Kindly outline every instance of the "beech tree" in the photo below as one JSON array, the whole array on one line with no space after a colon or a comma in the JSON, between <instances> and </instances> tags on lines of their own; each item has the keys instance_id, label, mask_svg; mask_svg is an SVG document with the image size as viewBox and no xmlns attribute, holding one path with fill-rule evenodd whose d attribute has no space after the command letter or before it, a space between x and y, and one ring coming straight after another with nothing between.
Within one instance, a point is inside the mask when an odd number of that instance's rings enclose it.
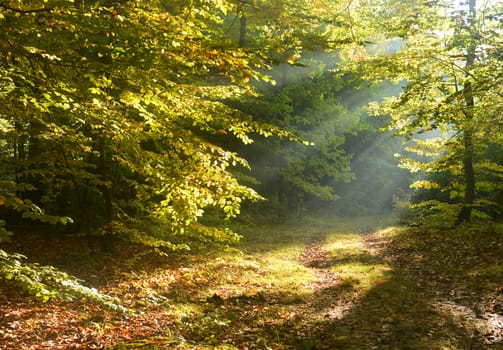
<instances>
[{"instance_id":1,"label":"beech tree","mask_svg":"<svg viewBox=\"0 0 503 350\"><path fill-rule=\"evenodd\" d=\"M493 193L501 191L502 164L497 162L487 149L502 150L501 135L501 81L502 73L501 46L502 36L501 2L486 2L479 4L472 0L465 4L460 2L390 1L374 7L379 26L382 30L372 36L373 43L365 46L365 63L350 63L361 71L367 79L390 79L405 85L400 96L387 98L384 102L373 106L375 114L390 115L392 120L388 127L397 133L417 141L407 149L414 157L402 157L402 166L414 172L422 172L426 177L431 173L446 172L451 173L451 184L440 189L450 194L450 205L432 200L421 204L431 209L448 209L454 221L459 223L470 221L472 217L472 210L499 205L491 201ZM440 188L430 177L421 179L412 185L417 188ZM416 134L426 135L418 140Z\"/></svg>"},{"instance_id":2,"label":"beech tree","mask_svg":"<svg viewBox=\"0 0 503 350\"><path fill-rule=\"evenodd\" d=\"M212 134L250 143L252 134L273 135L295 139L293 135L269 124L256 122L250 117L224 103L229 98L253 93L248 81L266 78L259 70L268 63L256 50L241 50L225 31L223 24L234 5L225 1L162 1L136 2L47 0L7 1L0 1L0 104L5 107L0 112L0 208L11 218L15 215L51 223L73 224L72 230L96 236L103 250L112 251L114 236L121 236L160 248L171 247L184 236L183 242L234 241L238 235L224 228L202 225L200 219L208 208L218 208L227 219L236 216L243 201L262 199L254 190L241 184L232 169L249 167L247 161L231 150L211 141ZM17 280L25 289L46 298L54 296L54 290L66 285L77 295L90 293L57 271L20 263L21 256L0 251L0 276ZM0 222L0 240L7 238L6 221Z\"/></svg>"},{"instance_id":3,"label":"beech tree","mask_svg":"<svg viewBox=\"0 0 503 350\"><path fill-rule=\"evenodd\" d=\"M83 229L91 232L103 227L105 236L121 231L112 228L124 225L135 228L139 218L148 218L164 225L165 235L183 233L187 227L203 236L233 239L232 234L203 227L197 222L207 206L219 207L228 218L236 215L243 200L255 200L260 198L252 189L241 185L228 169L237 165L247 167L247 162L235 153L207 141L207 134L225 133L247 143L251 132L290 136L272 125L259 124L223 103L224 99L250 91L249 79L261 79L256 69L262 61L225 40L220 26L231 5L222 1L206 2L100 2L90 3L67 1L5 1L0 4L2 91L1 104L8 107L2 111L2 184L1 205L23 212L24 216L54 222L75 220Z\"/></svg>"}]
</instances>

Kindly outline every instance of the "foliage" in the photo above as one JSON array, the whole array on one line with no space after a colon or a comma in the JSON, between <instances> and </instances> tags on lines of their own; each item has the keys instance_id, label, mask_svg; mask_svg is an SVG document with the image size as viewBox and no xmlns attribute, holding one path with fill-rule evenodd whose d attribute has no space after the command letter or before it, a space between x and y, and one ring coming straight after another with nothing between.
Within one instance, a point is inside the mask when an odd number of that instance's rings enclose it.
<instances>
[{"instance_id":1,"label":"foliage","mask_svg":"<svg viewBox=\"0 0 503 350\"><path fill-rule=\"evenodd\" d=\"M254 191L240 184L229 170L234 167L248 167L247 162L238 155L208 141L208 135L224 133L245 143L251 142L250 133L288 137L292 135L270 125L260 124L224 104L223 100L251 90L245 82L251 78L258 79L261 75L254 70L260 63L253 52L246 53L223 39L222 22L232 5L221 1L165 4L161 2L84 3L57 0L45 2L27 1L1 4L0 24L5 37L0 48L2 76L2 104L8 106L1 114L2 136L1 151L3 180L12 182L12 186L3 189L11 196L15 194L28 205L35 203L46 215L75 217L77 230L92 231L103 226L111 228L113 220L125 223L133 219L154 217L165 222L164 228L174 234L184 233L187 227L195 226L207 207L217 207L229 218L237 215L242 201L261 199Z\"/></svg>"},{"instance_id":2,"label":"foliage","mask_svg":"<svg viewBox=\"0 0 503 350\"><path fill-rule=\"evenodd\" d=\"M366 64L358 64L361 73L369 79L391 79L404 82L405 86L401 94L374 105L376 114L391 116L392 121L389 125L396 133L414 139L416 143L407 149L415 155L402 160L402 166L426 175L446 171L451 173L451 184L445 189L457 203L463 203L457 217L458 221L470 220L471 208L485 208L489 203L485 185L490 192L500 191L501 163L493 162L485 151L489 146L501 150L502 145L497 135L501 134L501 125L497 121L501 112L501 90L500 73L502 68L499 54L501 38L501 21L498 16L501 4L489 2L476 6L474 1L456 8L454 3L434 4L419 1L406 4L390 2L376 8L378 22L383 30L374 38L382 40L367 47ZM431 187L430 177L426 182L416 183L416 187L424 185Z\"/></svg>"},{"instance_id":3,"label":"foliage","mask_svg":"<svg viewBox=\"0 0 503 350\"><path fill-rule=\"evenodd\" d=\"M199 221L207 209L218 208L227 219L238 216L242 202L262 199L255 191L239 182L231 168L248 168L248 162L235 153L210 141L211 135L223 135L246 144L252 142L251 133L296 139L292 134L269 124L259 123L224 103L225 99L252 93L248 80L266 78L256 70L263 66L264 59L254 51L240 50L224 32L223 22L234 4L223 1L167 2L122 2L100 1L92 3L61 0L37 1L0 1L0 103L5 107L0 113L0 206L9 219L34 219L55 224L72 224L68 230L99 237L102 249L113 252L113 235L141 242L162 251L186 246L187 241L235 241L239 236L229 230L203 226ZM20 264L18 255L3 255L4 277L14 278L25 289L47 299L56 291L65 295L62 285L68 282L76 293L93 294L69 277L49 267ZM8 235L3 219L0 230L2 240ZM154 225L159 226L154 230L143 230ZM188 239L178 239L185 234Z\"/></svg>"},{"instance_id":4,"label":"foliage","mask_svg":"<svg viewBox=\"0 0 503 350\"><path fill-rule=\"evenodd\" d=\"M0 204L11 219L34 219L55 224L69 224L68 230L99 238L103 250L113 251L113 238L124 238L145 244L161 251L187 247L186 243L235 242L240 236L220 224L206 226L200 218L216 209L223 220L238 216L242 203L263 199L257 192L239 181L250 165L233 147L234 143L251 144L255 135L280 137L272 144L301 140L291 132L307 136L298 128L281 129L273 118L252 118L256 113L235 109L229 101L257 97L250 82L271 81L264 70L279 64L297 65L305 49L325 48L348 40L346 32L332 23L334 14L325 11L329 2L281 2L191 1L112 2L105 0L92 3L61 0L35 1L0 1L0 71L0 101L5 107L0 114ZM292 146L291 152L302 152L304 156L293 161L285 176L302 191L329 199L336 198L328 183L332 177L349 179L348 157L338 150L344 138L319 132L314 138L327 143L317 148L318 162L299 146ZM325 106L333 113L346 113L331 96L327 102L301 109L290 124L299 123L310 113L319 114L318 120L309 121L311 129L323 116ZM229 30L237 15L250 18L247 46ZM314 168L313 175L301 177L306 168ZM336 17L346 18L344 10ZM327 80L322 88L331 88ZM316 88L312 79L309 88ZM7 234L2 225L2 237Z\"/></svg>"},{"instance_id":5,"label":"foliage","mask_svg":"<svg viewBox=\"0 0 503 350\"><path fill-rule=\"evenodd\" d=\"M255 83L262 98L239 99L231 102L241 110L253 115L255 119L272 123L301 136L313 144L307 147L276 139L258 140L252 147L239 151L251 162L252 174L262 183L256 187L270 202L260 208L260 216L272 212L268 208L273 208L282 221L286 215L293 213L301 216L306 207L306 203L327 204L339 199L341 195L339 188L356 177L350 163L353 152L346 152L352 147L346 144L348 136L359 140L358 134L369 128L362 109L363 104L352 106L344 102L355 100L342 92L343 87L349 83L346 77L336 77L328 70L336 65L342 51L351 51L355 42L364 42L363 35L366 30L359 18L351 4L322 1L317 2L291 1L272 2L266 1L236 1L236 17L228 20L230 28L240 35L240 45L248 49L258 49L267 57L271 68L272 85Z\"/></svg>"},{"instance_id":6,"label":"foliage","mask_svg":"<svg viewBox=\"0 0 503 350\"><path fill-rule=\"evenodd\" d=\"M260 54L267 57L267 63L273 66L283 65L283 67L296 65L303 66L302 58L305 54L322 49L334 49L355 39L347 29L351 26L352 19L347 4L343 2L337 3L327 0L313 2L304 0L299 1L289 0L276 1L262 0L245 1L241 0L233 0L235 7L235 15L227 18L227 30L231 33L231 37L243 47L258 50Z\"/></svg>"},{"instance_id":7,"label":"foliage","mask_svg":"<svg viewBox=\"0 0 503 350\"><path fill-rule=\"evenodd\" d=\"M123 307L117 305L114 299L97 291L96 289L87 287L82 284L82 281L70 275L51 266L40 266L35 264L22 262L26 257L20 254L9 254L0 249L0 279L10 280L15 281L18 286L24 291L39 298L45 302L56 297L71 301L75 298L89 300L110 307L115 310L126 311Z\"/></svg>"},{"instance_id":8,"label":"foliage","mask_svg":"<svg viewBox=\"0 0 503 350\"><path fill-rule=\"evenodd\" d=\"M239 107L254 114L257 119L269 121L312 142L309 147L273 139L257 140L255 144L243 151L252 166L252 173L262 183L255 188L270 200L270 204L282 217L288 214L302 216L305 210L319 210L328 206L339 213L349 215L360 213L375 213L389 210L393 193L407 181L405 172L396 171L397 160L393 156L400 148L400 141L379 130L386 122L368 116L366 109L368 101L394 94L396 87L386 83L370 87L357 87L353 79L332 74L331 70L338 56L331 54L314 54L305 56L306 67L293 67L276 72L273 76L284 75L288 77L281 86L273 87L265 86L258 90L264 95L260 101L251 100Z\"/></svg>"},{"instance_id":9,"label":"foliage","mask_svg":"<svg viewBox=\"0 0 503 350\"><path fill-rule=\"evenodd\" d=\"M244 151L252 166L252 174L262 183L256 188L270 200L279 212L280 218L286 216L288 211L298 213L304 205L305 199L310 198L327 201L337 200L338 196L333 186L336 180L351 181L352 175L349 165L350 156L346 154L342 148L346 134L355 132L359 118L344 107L335 95L342 84L330 76L312 71L301 78L292 78L286 85L278 87L266 87L261 90L263 96L260 101L250 101L240 106L241 110L253 112L255 118L275 124L309 141L309 146L277 139L260 139L251 147ZM297 73L293 68L290 73L293 77ZM314 65L320 64L312 60Z\"/></svg>"}]
</instances>

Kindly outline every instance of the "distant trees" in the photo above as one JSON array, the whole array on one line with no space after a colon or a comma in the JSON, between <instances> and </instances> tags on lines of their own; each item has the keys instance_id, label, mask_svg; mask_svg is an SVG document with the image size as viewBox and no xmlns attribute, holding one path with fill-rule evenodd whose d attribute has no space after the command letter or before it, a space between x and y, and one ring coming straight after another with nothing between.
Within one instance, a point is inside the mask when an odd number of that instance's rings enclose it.
<instances>
[{"instance_id":1,"label":"distant trees","mask_svg":"<svg viewBox=\"0 0 503 350\"><path fill-rule=\"evenodd\" d=\"M256 140L254 144L239 151L250 161L252 175L261 182L253 187L270 200L261 206L271 208L277 219L282 220L288 217L302 216L305 210L313 212L322 208L331 210L341 215L374 214L391 210L392 198L397 189L408 184L402 184L405 176L396 170L397 162L393 155L400 147L401 141L381 132L380 127L385 126L385 121L369 117L366 111L367 104L377 98L394 94L396 89L389 84L358 88L349 77L342 77L334 72L338 55L318 53L307 54L299 62L302 66L292 66L281 69L272 75L278 79L283 78L282 83L275 86L262 86L258 90L262 95L261 100L242 101L238 108L254 115L256 119L270 122L296 134L312 143L308 146L273 138Z\"/></svg>"},{"instance_id":2,"label":"distant trees","mask_svg":"<svg viewBox=\"0 0 503 350\"><path fill-rule=\"evenodd\" d=\"M242 150L252 165L252 174L261 182L257 187L270 201L270 207L275 209L280 220L290 216L301 215L306 199L313 198L328 201L333 201L339 198L334 183L339 180L351 181L353 175L350 168L350 156L342 148L346 134L356 133L360 125L357 113L348 110L337 97L337 93L345 83L323 69L319 70L320 62L313 60L306 64L310 67L296 69L284 67L278 74L283 80L282 85L259 88L263 97L259 100L252 100L241 104L240 109L254 115L256 119L275 124L309 141L308 146L276 138L257 140L255 144Z\"/></svg>"}]
</instances>

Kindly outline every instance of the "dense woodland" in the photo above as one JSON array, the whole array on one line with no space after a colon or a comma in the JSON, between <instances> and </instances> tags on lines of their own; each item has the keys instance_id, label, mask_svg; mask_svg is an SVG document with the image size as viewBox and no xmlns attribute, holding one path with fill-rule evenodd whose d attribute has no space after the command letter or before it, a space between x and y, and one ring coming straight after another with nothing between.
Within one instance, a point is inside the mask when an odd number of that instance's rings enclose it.
<instances>
[{"instance_id":1,"label":"dense woodland","mask_svg":"<svg viewBox=\"0 0 503 350\"><path fill-rule=\"evenodd\" d=\"M0 249L0 278L8 289L17 288L41 300L85 298L123 313L121 303L52 263L42 264L27 256L35 231L59 244L75 238L92 254L120 258L126 244L144 247L146 252L136 255L138 261L152 253L160 257L183 255L188 251L225 250L246 236L246 228L255 225L277 225L319 217L385 217L408 226L460 231L500 224L503 218L503 3L498 0L394 0L390 1L206 0L99 1L71 0L0 0ZM74 259L70 248L59 259ZM212 302L223 303L219 296Z\"/></svg>"}]
</instances>

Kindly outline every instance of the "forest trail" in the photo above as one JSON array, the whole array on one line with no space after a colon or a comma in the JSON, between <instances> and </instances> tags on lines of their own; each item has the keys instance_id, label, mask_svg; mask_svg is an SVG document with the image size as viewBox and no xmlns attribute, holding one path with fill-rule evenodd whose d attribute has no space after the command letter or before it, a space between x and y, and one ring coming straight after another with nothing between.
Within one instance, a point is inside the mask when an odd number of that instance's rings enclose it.
<instances>
[{"instance_id":1,"label":"forest trail","mask_svg":"<svg viewBox=\"0 0 503 350\"><path fill-rule=\"evenodd\" d=\"M503 317L502 313L503 299L501 288L497 286L491 298L486 298L484 303L477 299L476 292L463 289L450 289L441 281L449 281L453 278L447 270L439 279L431 276L434 271L420 263L429 252L417 250L412 253L404 252L404 248L410 248L410 242L396 242L387 235L368 227L357 230L359 237L359 254L363 257L391 265L394 276L386 287L383 282L383 292L378 291L379 287L369 291L363 300L354 294L346 295L340 291L345 279L334 270L334 254L326 249L326 235L318 234L309 241L301 255L300 260L305 266L314 269L317 280L310 284L313 294L308 302L309 308L318 311L312 318L331 324L320 332L313 348L320 349L345 348L392 349L405 348L410 349L443 348L447 346L453 349L503 349ZM366 321L365 314L373 314L372 320L377 320L376 325ZM316 305L324 305L322 313ZM427 331L422 335L418 330ZM386 301L379 301L384 296ZM334 336L334 332L342 335ZM501 242L495 245L501 247Z\"/></svg>"},{"instance_id":2,"label":"forest trail","mask_svg":"<svg viewBox=\"0 0 503 350\"><path fill-rule=\"evenodd\" d=\"M54 239L34 234L28 238L33 246L23 253L44 264L55 264L88 282L99 290L112 296L131 312L123 314L85 300L40 302L21 295L9 283L0 282L0 349L57 349L80 348L103 349L215 349L225 350L258 349L291 350L340 349L458 349L503 349L503 300L501 258L503 254L503 236L495 231L477 232L451 232L393 227L385 229L334 228L331 223L255 227L236 248L213 251L202 251L164 257L124 243L116 255L91 255L77 250L82 244L79 238ZM56 252L74 251L73 259L62 260ZM51 254L45 247L54 246Z\"/></svg>"}]
</instances>

